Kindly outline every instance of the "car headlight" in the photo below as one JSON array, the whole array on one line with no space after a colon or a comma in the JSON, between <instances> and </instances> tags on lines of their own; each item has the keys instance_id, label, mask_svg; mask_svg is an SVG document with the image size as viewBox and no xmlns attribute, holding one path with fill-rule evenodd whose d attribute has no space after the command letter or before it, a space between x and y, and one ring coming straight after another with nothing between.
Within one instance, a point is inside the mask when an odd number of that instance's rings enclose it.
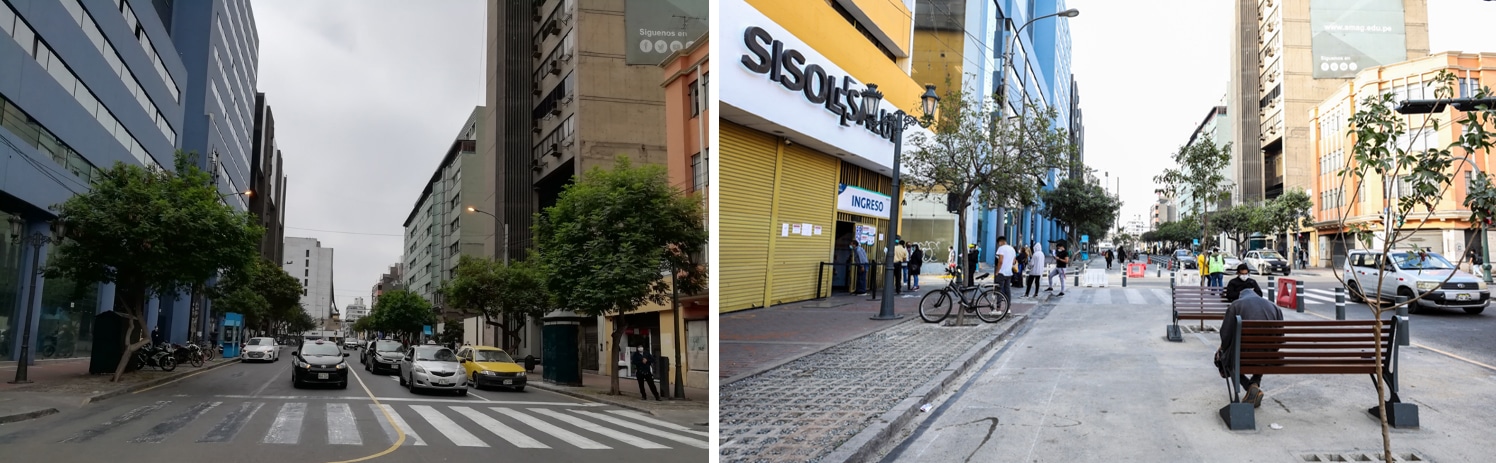
<instances>
[{"instance_id":1,"label":"car headlight","mask_svg":"<svg viewBox=\"0 0 1496 463\"><path fill-rule=\"evenodd\" d=\"M1441 282L1433 281L1420 281L1416 283L1417 288L1421 291L1431 291L1439 288Z\"/></svg>"},{"instance_id":2,"label":"car headlight","mask_svg":"<svg viewBox=\"0 0 1496 463\"><path fill-rule=\"evenodd\" d=\"M335 365L336 370L337 369L343 369L347 368L346 362L345 362Z\"/></svg>"},{"instance_id":3,"label":"car headlight","mask_svg":"<svg viewBox=\"0 0 1496 463\"><path fill-rule=\"evenodd\" d=\"M415 366L411 369L415 372L425 374L426 370L422 367L418 365Z\"/></svg>"},{"instance_id":4,"label":"car headlight","mask_svg":"<svg viewBox=\"0 0 1496 463\"><path fill-rule=\"evenodd\" d=\"M526 377L527 376L525 372L523 371L519 371L516 376L522 378Z\"/></svg>"},{"instance_id":5,"label":"car headlight","mask_svg":"<svg viewBox=\"0 0 1496 463\"><path fill-rule=\"evenodd\" d=\"M302 368L309 369L311 368L311 364L305 362L297 361L296 366Z\"/></svg>"},{"instance_id":6,"label":"car headlight","mask_svg":"<svg viewBox=\"0 0 1496 463\"><path fill-rule=\"evenodd\" d=\"M497 372L496 372L489 370L483 370L481 373L482 375L491 376L497 375Z\"/></svg>"}]
</instances>

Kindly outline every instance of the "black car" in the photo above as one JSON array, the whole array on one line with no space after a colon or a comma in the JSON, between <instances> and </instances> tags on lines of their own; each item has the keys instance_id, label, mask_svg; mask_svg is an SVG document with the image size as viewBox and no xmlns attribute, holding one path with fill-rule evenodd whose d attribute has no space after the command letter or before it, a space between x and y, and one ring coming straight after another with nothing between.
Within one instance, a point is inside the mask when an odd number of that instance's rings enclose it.
<instances>
[{"instance_id":1,"label":"black car","mask_svg":"<svg viewBox=\"0 0 1496 463\"><path fill-rule=\"evenodd\" d=\"M399 363L404 357L404 346L402 342L391 340L378 340L370 343L361 353L361 360L366 370L378 374L382 372L399 373Z\"/></svg>"},{"instance_id":2,"label":"black car","mask_svg":"<svg viewBox=\"0 0 1496 463\"><path fill-rule=\"evenodd\" d=\"M348 384L348 365L345 360L348 354L343 353L337 344L326 341L308 341L301 344L298 350L293 352L292 375L293 386L298 388L305 384L334 384L341 388L346 389Z\"/></svg>"}]
</instances>

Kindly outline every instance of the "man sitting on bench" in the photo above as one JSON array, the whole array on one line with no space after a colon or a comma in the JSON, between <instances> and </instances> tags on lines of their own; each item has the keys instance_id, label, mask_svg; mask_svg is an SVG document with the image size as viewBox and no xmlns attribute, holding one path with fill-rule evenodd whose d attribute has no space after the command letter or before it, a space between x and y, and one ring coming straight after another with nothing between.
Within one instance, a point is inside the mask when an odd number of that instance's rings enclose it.
<instances>
[{"instance_id":1,"label":"man sitting on bench","mask_svg":"<svg viewBox=\"0 0 1496 463\"><path fill-rule=\"evenodd\" d=\"M1226 302L1234 302L1239 298L1243 290L1248 289L1255 291L1258 296L1263 296L1263 292L1255 280L1251 279L1249 275L1250 270L1247 264L1243 263L1236 268L1237 275L1226 286L1224 297Z\"/></svg>"},{"instance_id":2,"label":"man sitting on bench","mask_svg":"<svg viewBox=\"0 0 1496 463\"><path fill-rule=\"evenodd\" d=\"M1284 319L1282 312L1276 305L1262 297L1259 288L1256 293L1250 291L1240 292L1240 297L1231 303L1224 316L1221 330L1221 346L1218 350L1221 359L1231 359L1236 354L1230 350L1235 343L1236 331L1236 317L1240 316L1242 320L1275 320L1280 321ZM1239 383L1247 388L1247 392L1241 401L1253 403L1254 408L1260 407L1263 396L1260 386L1262 375L1257 373L1250 378L1241 373ZM1244 273L1245 265L1238 268L1239 275ZM1242 280L1236 279L1233 284Z\"/></svg>"}]
</instances>

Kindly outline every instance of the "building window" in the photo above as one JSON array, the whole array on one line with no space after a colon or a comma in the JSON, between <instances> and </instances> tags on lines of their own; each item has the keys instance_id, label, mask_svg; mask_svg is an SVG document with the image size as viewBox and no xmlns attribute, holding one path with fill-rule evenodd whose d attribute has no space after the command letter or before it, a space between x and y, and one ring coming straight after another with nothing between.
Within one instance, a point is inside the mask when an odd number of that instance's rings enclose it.
<instances>
[{"instance_id":1,"label":"building window","mask_svg":"<svg viewBox=\"0 0 1496 463\"><path fill-rule=\"evenodd\" d=\"M692 156L691 160L691 164L693 180L693 191L705 191L709 178L707 170L708 166L706 164L702 154L699 153Z\"/></svg>"},{"instance_id":2,"label":"building window","mask_svg":"<svg viewBox=\"0 0 1496 463\"><path fill-rule=\"evenodd\" d=\"M687 85L689 85L688 96L691 103L691 117L697 117L700 113L700 88L698 81L693 81Z\"/></svg>"},{"instance_id":3,"label":"building window","mask_svg":"<svg viewBox=\"0 0 1496 463\"><path fill-rule=\"evenodd\" d=\"M304 269L304 277L309 277L309 269Z\"/></svg>"},{"instance_id":4,"label":"building window","mask_svg":"<svg viewBox=\"0 0 1496 463\"><path fill-rule=\"evenodd\" d=\"M896 56L881 41L877 39L867 27L859 21L843 6L839 0L832 0L830 3L834 9L870 42L876 46L886 57L892 61L896 61Z\"/></svg>"}]
</instances>

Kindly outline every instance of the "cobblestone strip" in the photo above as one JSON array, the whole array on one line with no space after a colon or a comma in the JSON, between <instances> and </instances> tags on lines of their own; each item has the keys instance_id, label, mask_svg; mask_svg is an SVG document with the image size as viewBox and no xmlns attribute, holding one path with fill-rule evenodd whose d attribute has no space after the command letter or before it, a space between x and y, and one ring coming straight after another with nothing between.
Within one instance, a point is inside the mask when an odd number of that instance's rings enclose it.
<instances>
[{"instance_id":1,"label":"cobblestone strip","mask_svg":"<svg viewBox=\"0 0 1496 463\"><path fill-rule=\"evenodd\" d=\"M953 360L979 341L990 336L1001 324L989 324L960 328L915 322L871 334L795 361L753 377L723 386L719 402L720 454L723 462L803 462L816 461L859 432L941 371Z\"/></svg>"}]
</instances>

